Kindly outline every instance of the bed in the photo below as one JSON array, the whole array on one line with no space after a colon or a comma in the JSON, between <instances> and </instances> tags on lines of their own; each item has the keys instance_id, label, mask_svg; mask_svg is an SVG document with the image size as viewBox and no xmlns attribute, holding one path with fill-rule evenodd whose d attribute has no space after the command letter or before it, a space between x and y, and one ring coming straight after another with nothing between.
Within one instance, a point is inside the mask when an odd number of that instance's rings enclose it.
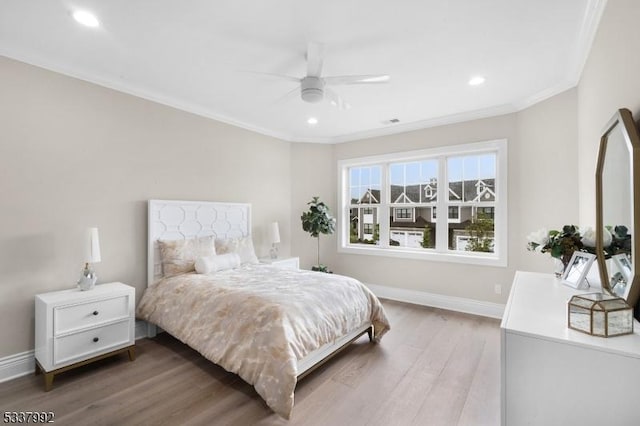
<instances>
[{"instance_id":1,"label":"bed","mask_svg":"<svg viewBox=\"0 0 640 426\"><path fill-rule=\"evenodd\" d=\"M285 418L290 418L294 401L294 392L297 381L366 332L372 342L377 342L390 327L382 306L376 297L356 279L335 274L286 269L250 262L211 274L199 274L189 271L168 275L166 263L163 271L159 245L169 242L207 241L215 237L216 246L227 241L251 241L251 208L250 204L150 200L148 207L148 286L137 309L137 316L149 323L152 336L156 325L199 352L209 360L238 375L252 385L273 411Z\"/></svg>"}]
</instances>

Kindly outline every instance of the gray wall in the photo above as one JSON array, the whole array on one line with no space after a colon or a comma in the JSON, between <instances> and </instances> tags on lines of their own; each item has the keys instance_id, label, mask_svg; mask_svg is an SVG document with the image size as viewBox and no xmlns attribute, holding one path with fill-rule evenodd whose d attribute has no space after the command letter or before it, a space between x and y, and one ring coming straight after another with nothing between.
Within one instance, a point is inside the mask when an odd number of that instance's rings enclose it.
<instances>
[{"instance_id":1,"label":"gray wall","mask_svg":"<svg viewBox=\"0 0 640 426\"><path fill-rule=\"evenodd\" d=\"M515 269L552 272L552 262L548 256L525 251L527 234L542 227L551 228L577 222L577 183L576 90L569 90L519 113L371 139L320 147L307 144L296 144L292 150L292 162L299 165L292 173L295 179L292 189L292 207L301 211L305 208L304 204L311 195L322 195L335 212L337 205L337 177L336 162L341 159L504 138L508 139L509 197L508 213L509 227L509 256L507 268L347 254L337 255L336 236L323 239L323 260L336 272L355 277L367 283L500 303L505 303ZM315 247L308 236L296 225L297 217L293 212L292 251L301 256L301 263L305 268L315 263ZM494 294L494 284L502 284L503 295Z\"/></svg>"},{"instance_id":2,"label":"gray wall","mask_svg":"<svg viewBox=\"0 0 640 426\"><path fill-rule=\"evenodd\" d=\"M335 236L322 239L322 261L340 273L350 274L366 282L495 302L505 302L514 270L551 271L549 257L525 251L525 235L541 227L558 227L565 223L594 224L594 170L600 131L617 108L627 107L640 119L640 25L640 2L633 0L609 0L577 90L570 90L516 114L337 145L290 144L0 57L0 307L3 313L0 324L1 357L33 348L33 296L40 292L72 287L82 266L82 233L86 226L98 226L101 231L103 261L96 268L102 282L118 280L135 285L140 297L146 278L146 200L150 198L196 199L252 202L254 209L253 229L259 254L266 254L265 230L268 222L279 220L283 243L280 252L300 255L304 268L315 263L316 243L301 230L299 217L311 197L318 194L336 210L336 161L345 158L500 138L509 139L509 267L499 268L353 255L337 256ZM493 284L503 284L503 296L493 294Z\"/></svg>"},{"instance_id":3,"label":"gray wall","mask_svg":"<svg viewBox=\"0 0 640 426\"><path fill-rule=\"evenodd\" d=\"M83 265L82 248L84 228L97 225L101 238L102 262L94 266L101 282L120 281L136 286L138 300L146 285L146 200L150 198L250 202L253 206L253 231L258 254L267 255L266 228L271 221L279 221L282 237L281 253L289 253L291 197L290 143L284 142L21 63L0 57L0 313L0 357L33 349L34 294L73 287Z\"/></svg>"},{"instance_id":4,"label":"gray wall","mask_svg":"<svg viewBox=\"0 0 640 426\"><path fill-rule=\"evenodd\" d=\"M609 0L604 12L588 59L585 65L578 87L578 128L579 144L578 151L580 167L579 172L580 197L579 202L580 219L583 224L595 225L595 169L600 136L605 126L618 108L627 108L632 112L636 121L640 118L640 36L640 2L636 0Z\"/></svg>"}]
</instances>

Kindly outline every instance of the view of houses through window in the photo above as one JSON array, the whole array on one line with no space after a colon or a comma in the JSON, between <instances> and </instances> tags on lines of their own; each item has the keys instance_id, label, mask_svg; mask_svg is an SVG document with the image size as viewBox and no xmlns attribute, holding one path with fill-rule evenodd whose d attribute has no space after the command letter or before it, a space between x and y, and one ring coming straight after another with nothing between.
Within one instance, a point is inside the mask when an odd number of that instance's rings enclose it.
<instances>
[{"instance_id":1,"label":"view of houses through window","mask_svg":"<svg viewBox=\"0 0 640 426\"><path fill-rule=\"evenodd\" d=\"M364 245L373 245L389 247L403 247L425 250L434 250L437 245L456 252L467 251L493 253L495 244L495 209L498 192L496 176L497 170L497 151L450 156L442 155L438 157L351 167L347 168L348 189L350 194L349 209L349 244L353 246ZM389 244L381 244L381 222ZM438 220L446 220L446 227L438 226ZM447 212L446 219L437 213L441 210ZM446 235L438 235L438 229L447 230ZM440 179L445 179L445 188L440 188Z\"/></svg>"}]
</instances>

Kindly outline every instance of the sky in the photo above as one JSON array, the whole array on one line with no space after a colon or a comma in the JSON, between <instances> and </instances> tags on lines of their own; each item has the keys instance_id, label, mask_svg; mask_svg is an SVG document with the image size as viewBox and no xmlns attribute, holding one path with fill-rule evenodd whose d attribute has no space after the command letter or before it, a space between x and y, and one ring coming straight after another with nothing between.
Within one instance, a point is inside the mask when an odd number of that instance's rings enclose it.
<instances>
[{"instance_id":1,"label":"sky","mask_svg":"<svg viewBox=\"0 0 640 426\"><path fill-rule=\"evenodd\" d=\"M470 156L452 157L447 159L448 176L450 182L465 180L471 180L495 178L496 162L496 154L483 154ZM390 167L390 180L392 185L408 185L429 182L432 178L437 180L438 170L438 159L415 162L392 163ZM381 184L381 166L370 166L350 168L350 186L355 187L361 187L379 189Z\"/></svg>"}]
</instances>

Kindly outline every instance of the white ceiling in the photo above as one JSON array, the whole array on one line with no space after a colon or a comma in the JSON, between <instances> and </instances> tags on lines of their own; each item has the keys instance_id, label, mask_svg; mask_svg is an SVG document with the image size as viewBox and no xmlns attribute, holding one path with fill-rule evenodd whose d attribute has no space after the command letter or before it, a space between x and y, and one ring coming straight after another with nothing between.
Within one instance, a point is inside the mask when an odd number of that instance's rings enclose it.
<instances>
[{"instance_id":1,"label":"white ceiling","mask_svg":"<svg viewBox=\"0 0 640 426\"><path fill-rule=\"evenodd\" d=\"M606 0L328 0L320 1L298 0L198 0L188 1L162 0L1 0L0 5L0 54L228 123L287 140L332 143L404 131L516 111L576 85ZM333 88L353 107L341 111L328 103L308 104L299 98L277 101L296 84L245 71L257 71L303 76L306 70L305 53L308 41L322 42L325 47L323 75L390 74L389 84L341 86ZM71 12L77 9L89 10L97 16L102 25L96 29L84 27L72 20ZM486 76L486 84L473 87L466 83L474 75ZM316 116L318 124L310 127L307 118ZM398 117L400 124L384 123Z\"/></svg>"}]
</instances>

